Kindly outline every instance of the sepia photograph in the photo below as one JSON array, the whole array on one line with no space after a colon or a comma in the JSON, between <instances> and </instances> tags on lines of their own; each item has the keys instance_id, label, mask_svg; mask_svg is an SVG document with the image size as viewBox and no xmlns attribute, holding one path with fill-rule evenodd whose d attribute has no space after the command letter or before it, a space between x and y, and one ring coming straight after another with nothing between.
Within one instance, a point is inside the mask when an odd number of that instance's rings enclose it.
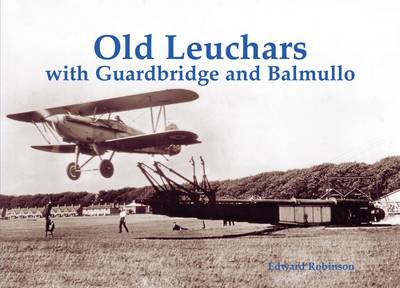
<instances>
[{"instance_id":1,"label":"sepia photograph","mask_svg":"<svg viewBox=\"0 0 400 288\"><path fill-rule=\"evenodd\" d=\"M397 265L400 256L400 156L398 70L400 63L400 5L395 1L272 1L92 0L86 1L14 0L1 2L0 121L1 140L0 219L0 287L14 288L27 287L398 287L400 280Z\"/></svg>"}]
</instances>

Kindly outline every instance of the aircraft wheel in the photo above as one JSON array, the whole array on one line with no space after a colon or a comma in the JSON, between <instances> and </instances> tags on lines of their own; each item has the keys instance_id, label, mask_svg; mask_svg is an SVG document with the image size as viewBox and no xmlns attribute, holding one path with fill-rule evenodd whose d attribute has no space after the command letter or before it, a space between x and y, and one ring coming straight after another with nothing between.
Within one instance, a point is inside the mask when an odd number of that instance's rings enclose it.
<instances>
[{"instance_id":1,"label":"aircraft wheel","mask_svg":"<svg viewBox=\"0 0 400 288\"><path fill-rule=\"evenodd\" d=\"M113 174L114 172L114 168L112 162L109 160L102 160L100 163L100 172L102 176L106 178L110 178Z\"/></svg>"},{"instance_id":2,"label":"aircraft wheel","mask_svg":"<svg viewBox=\"0 0 400 288\"><path fill-rule=\"evenodd\" d=\"M75 168L75 164L76 163L72 162L67 166L67 173L68 177L72 180L78 180L81 174L80 167L78 164Z\"/></svg>"}]
</instances>

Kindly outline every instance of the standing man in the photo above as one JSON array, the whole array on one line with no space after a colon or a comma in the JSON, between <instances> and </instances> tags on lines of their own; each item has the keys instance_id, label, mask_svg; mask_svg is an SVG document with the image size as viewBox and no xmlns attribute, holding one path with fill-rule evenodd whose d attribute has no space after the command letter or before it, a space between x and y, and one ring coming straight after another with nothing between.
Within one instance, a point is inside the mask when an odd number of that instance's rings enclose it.
<instances>
[{"instance_id":1,"label":"standing man","mask_svg":"<svg viewBox=\"0 0 400 288\"><path fill-rule=\"evenodd\" d=\"M51 219L51 215L52 203L53 202L49 201L45 208L44 213L43 211L43 215L45 218L45 236L47 239L47 235L50 230L51 223L52 223ZM51 233L52 235L52 230Z\"/></svg>"},{"instance_id":2,"label":"standing man","mask_svg":"<svg viewBox=\"0 0 400 288\"><path fill-rule=\"evenodd\" d=\"M124 227L127 233L129 232L125 222L126 216L127 215L126 212L126 208L124 207L120 209L120 220L119 229L119 233L122 233L122 227Z\"/></svg>"}]
</instances>

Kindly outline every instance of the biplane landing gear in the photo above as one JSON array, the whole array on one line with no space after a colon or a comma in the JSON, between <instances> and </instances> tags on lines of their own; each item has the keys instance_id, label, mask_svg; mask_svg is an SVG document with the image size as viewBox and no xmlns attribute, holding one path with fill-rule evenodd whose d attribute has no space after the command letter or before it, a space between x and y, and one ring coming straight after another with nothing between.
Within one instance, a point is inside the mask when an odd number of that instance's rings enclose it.
<instances>
[{"instance_id":1,"label":"biplane landing gear","mask_svg":"<svg viewBox=\"0 0 400 288\"><path fill-rule=\"evenodd\" d=\"M80 178L81 172L81 168L78 164L80 149L78 145L76 145L75 148L75 162L71 162L67 167L67 173L68 177L72 180L76 180Z\"/></svg>"},{"instance_id":2,"label":"biplane landing gear","mask_svg":"<svg viewBox=\"0 0 400 288\"><path fill-rule=\"evenodd\" d=\"M112 162L109 160L105 159L100 162L100 172L103 177L108 178L112 177L112 176L114 172L114 168Z\"/></svg>"},{"instance_id":3,"label":"biplane landing gear","mask_svg":"<svg viewBox=\"0 0 400 288\"><path fill-rule=\"evenodd\" d=\"M72 180L76 180L79 179L83 170L81 169L85 166L93 159L97 156L101 159L101 155L105 152L102 153L97 147L94 143L92 147L95 153L85 162L81 165L78 164L80 152L80 148L77 144L75 147L75 162L71 162L67 167L67 173L68 177ZM111 161L115 153L115 151L113 151L110 158L108 159L101 160L99 169L103 177L108 178L112 177L113 173L114 173L114 169L113 165Z\"/></svg>"},{"instance_id":4,"label":"biplane landing gear","mask_svg":"<svg viewBox=\"0 0 400 288\"><path fill-rule=\"evenodd\" d=\"M80 178L81 172L79 165L76 165L75 162L71 162L67 167L67 173L68 177L72 180L76 180Z\"/></svg>"}]
</instances>

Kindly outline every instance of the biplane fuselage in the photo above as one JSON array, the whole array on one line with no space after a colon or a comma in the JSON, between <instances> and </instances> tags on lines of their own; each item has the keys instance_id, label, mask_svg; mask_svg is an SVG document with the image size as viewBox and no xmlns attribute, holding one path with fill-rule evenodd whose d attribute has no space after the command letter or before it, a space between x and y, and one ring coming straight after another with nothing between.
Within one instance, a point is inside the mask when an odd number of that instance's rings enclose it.
<instances>
[{"instance_id":1,"label":"biplane fuselage","mask_svg":"<svg viewBox=\"0 0 400 288\"><path fill-rule=\"evenodd\" d=\"M110 140L134 136L145 135L145 133L143 132L128 126L120 120L104 119L96 119L92 117L87 117L75 115L58 114L46 117L46 120L52 123L58 134L62 137L65 142L78 144L80 147L81 153L89 155L103 155L107 150L102 148L101 144L94 149L93 144L101 143ZM130 152L134 153L159 154L165 154L170 156L178 154L181 150L180 145L172 145L161 145L157 147L148 147L134 150ZM166 130L176 130L177 126L175 124L171 124L166 127Z\"/></svg>"},{"instance_id":2,"label":"biplane fuselage","mask_svg":"<svg viewBox=\"0 0 400 288\"><path fill-rule=\"evenodd\" d=\"M59 114L48 117L47 120L53 123L59 135L62 136L65 142L75 142L86 143L101 142L112 139L144 134L143 132L131 128L119 121L113 120L105 120L101 119L97 120L91 117L85 117L73 115L68 115Z\"/></svg>"},{"instance_id":3,"label":"biplane fuselage","mask_svg":"<svg viewBox=\"0 0 400 288\"><path fill-rule=\"evenodd\" d=\"M183 89L173 89L134 95L126 96L58 107L7 115L11 119L34 124L48 145L35 145L30 147L41 151L59 153L75 153L75 161L69 164L67 168L67 174L71 180L76 180L80 177L81 169L97 155L101 160L99 170L104 177L108 178L113 175L114 169L111 161L115 152L170 155L177 155L181 150L181 145L190 145L199 143L197 134L189 131L179 130L175 124L167 125L165 107L167 105L192 101L198 98L197 93ZM138 109L150 108L153 132L148 134L128 126L117 117L115 120L110 118L112 113ZM80 166L78 163L80 154L91 155L90 159ZM164 131L157 133L157 128L162 115L164 120ZM100 157L108 151L113 152L108 160ZM153 107L159 107L156 121L153 113ZM60 143L55 134L59 135L66 144ZM51 136L57 140L58 144L51 144ZM102 119L103 115L108 115L107 119ZM43 126L41 130L39 125Z\"/></svg>"}]
</instances>

